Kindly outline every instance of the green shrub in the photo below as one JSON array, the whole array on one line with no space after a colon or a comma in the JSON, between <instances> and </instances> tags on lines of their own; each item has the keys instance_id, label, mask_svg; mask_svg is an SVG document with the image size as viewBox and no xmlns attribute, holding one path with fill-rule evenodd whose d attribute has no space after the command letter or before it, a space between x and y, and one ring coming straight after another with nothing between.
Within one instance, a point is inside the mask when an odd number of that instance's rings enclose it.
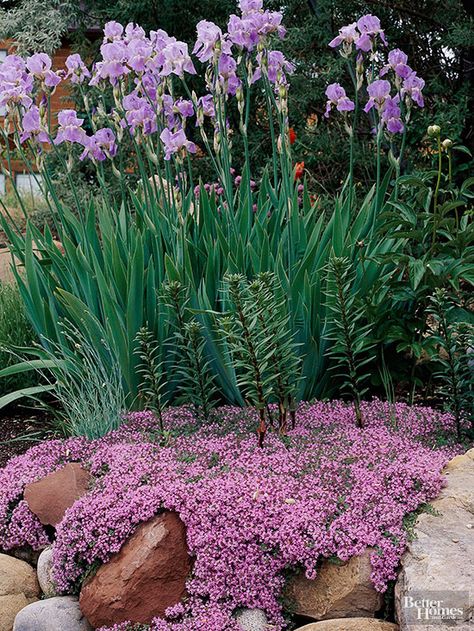
<instances>
[{"instance_id":1,"label":"green shrub","mask_svg":"<svg viewBox=\"0 0 474 631\"><path fill-rule=\"evenodd\" d=\"M0 370L18 362L15 356L11 351L18 347L30 347L36 339L35 335L26 315L23 302L16 284L4 283L0 282ZM36 376L29 373L23 373L0 379L0 395L19 389L34 385L37 381Z\"/></svg>"}]
</instances>

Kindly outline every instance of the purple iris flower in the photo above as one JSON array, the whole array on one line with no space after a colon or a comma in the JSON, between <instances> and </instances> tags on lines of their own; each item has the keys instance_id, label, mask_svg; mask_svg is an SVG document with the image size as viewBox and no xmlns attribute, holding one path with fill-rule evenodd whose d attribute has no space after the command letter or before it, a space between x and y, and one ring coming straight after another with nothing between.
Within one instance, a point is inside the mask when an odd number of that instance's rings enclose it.
<instances>
[{"instance_id":1,"label":"purple iris flower","mask_svg":"<svg viewBox=\"0 0 474 631\"><path fill-rule=\"evenodd\" d=\"M339 112L352 111L354 110L355 106L354 102L347 97L345 90L338 82L328 85L325 93L328 98L324 115L327 119L331 110L334 106Z\"/></svg>"},{"instance_id":2,"label":"purple iris flower","mask_svg":"<svg viewBox=\"0 0 474 631\"><path fill-rule=\"evenodd\" d=\"M137 129L141 129L144 135L148 135L157 131L157 127L156 114L149 102L147 98L138 96L136 93L132 93L124 97L122 103L126 112L125 116L126 122L129 127L132 134L135 134Z\"/></svg>"},{"instance_id":3,"label":"purple iris flower","mask_svg":"<svg viewBox=\"0 0 474 631\"><path fill-rule=\"evenodd\" d=\"M172 154L177 153L183 149L185 149L194 154L196 150L196 145L187 139L183 128L173 133L170 129L166 128L160 133L160 138L163 143L165 151L165 159L170 161Z\"/></svg>"},{"instance_id":4,"label":"purple iris flower","mask_svg":"<svg viewBox=\"0 0 474 631\"><path fill-rule=\"evenodd\" d=\"M53 144L57 145L61 144L65 141L85 145L86 139L87 139L85 131L82 127L84 120L77 117L77 114L74 110L66 109L59 112L58 117L59 128Z\"/></svg>"},{"instance_id":5,"label":"purple iris flower","mask_svg":"<svg viewBox=\"0 0 474 631\"><path fill-rule=\"evenodd\" d=\"M355 22L351 24L343 27L339 30L339 34L328 44L332 48L336 48L342 44L351 45L359 40L360 34L357 28L357 23Z\"/></svg>"},{"instance_id":6,"label":"purple iris flower","mask_svg":"<svg viewBox=\"0 0 474 631\"><path fill-rule=\"evenodd\" d=\"M146 35L145 30L141 27L133 23L129 23L125 28L125 36L124 38L127 43L138 40L142 40L146 39Z\"/></svg>"},{"instance_id":7,"label":"purple iris flower","mask_svg":"<svg viewBox=\"0 0 474 631\"><path fill-rule=\"evenodd\" d=\"M402 133L404 129L404 125L401 119L401 111L398 102L398 96L394 98L389 97L385 100L381 116L382 122L390 133Z\"/></svg>"},{"instance_id":8,"label":"purple iris flower","mask_svg":"<svg viewBox=\"0 0 474 631\"><path fill-rule=\"evenodd\" d=\"M134 39L127 44L127 65L133 70L138 73L144 72L146 68L148 60L150 59L153 50L150 42L146 39Z\"/></svg>"},{"instance_id":9,"label":"purple iris flower","mask_svg":"<svg viewBox=\"0 0 474 631\"><path fill-rule=\"evenodd\" d=\"M283 17L280 12L261 11L256 11L244 15L240 17L232 14L229 19L227 28L230 41L237 47L251 51L268 35L276 32L281 39L285 36L286 30L281 24Z\"/></svg>"},{"instance_id":10,"label":"purple iris flower","mask_svg":"<svg viewBox=\"0 0 474 631\"><path fill-rule=\"evenodd\" d=\"M161 76L168 76L172 74L183 77L184 73L193 74L197 74L188 51L188 44L177 41L166 45L162 52L163 56L163 66L161 72L160 71Z\"/></svg>"},{"instance_id":11,"label":"purple iris flower","mask_svg":"<svg viewBox=\"0 0 474 631\"><path fill-rule=\"evenodd\" d=\"M170 128L174 128L180 126L181 122L178 116L178 112L175 106L175 102L173 98L170 94L164 93L157 102L157 113L160 114L166 125Z\"/></svg>"},{"instance_id":12,"label":"purple iris flower","mask_svg":"<svg viewBox=\"0 0 474 631\"><path fill-rule=\"evenodd\" d=\"M20 104L27 108L33 103L31 96L34 82L32 75L26 72L26 66L25 62L21 57L14 55L8 55L0 65L0 106L7 106Z\"/></svg>"},{"instance_id":13,"label":"purple iris flower","mask_svg":"<svg viewBox=\"0 0 474 631\"><path fill-rule=\"evenodd\" d=\"M41 124L40 113L39 108L34 104L23 114L22 121L22 132L20 138L21 144L30 138L36 138L39 142L48 143L50 142L48 134Z\"/></svg>"},{"instance_id":14,"label":"purple iris flower","mask_svg":"<svg viewBox=\"0 0 474 631\"><path fill-rule=\"evenodd\" d=\"M282 25L283 17L283 13L276 11L265 11L263 12L258 12L250 14L249 18L253 23L259 35L264 36L275 33L282 39L286 36L286 28Z\"/></svg>"},{"instance_id":15,"label":"purple iris flower","mask_svg":"<svg viewBox=\"0 0 474 631\"><path fill-rule=\"evenodd\" d=\"M194 116L194 109L193 105L191 101L180 98L174 104L174 108L176 112L180 114L184 118L188 118Z\"/></svg>"},{"instance_id":16,"label":"purple iris flower","mask_svg":"<svg viewBox=\"0 0 474 631\"><path fill-rule=\"evenodd\" d=\"M87 157L99 161L103 161L108 157L113 158L117 152L117 146L114 132L108 128L103 128L98 130L95 134L87 138L85 144L85 148L80 157L81 162Z\"/></svg>"},{"instance_id":17,"label":"purple iris flower","mask_svg":"<svg viewBox=\"0 0 474 631\"><path fill-rule=\"evenodd\" d=\"M117 79L130 72L125 63L127 59L127 45L122 41L116 41L102 44L100 50L102 55L103 61L98 62L95 67L94 76L90 82L90 85L97 85L100 80L108 79L112 85L116 85Z\"/></svg>"},{"instance_id":18,"label":"purple iris flower","mask_svg":"<svg viewBox=\"0 0 474 631\"><path fill-rule=\"evenodd\" d=\"M362 36L356 41L356 48L365 52L369 52L372 48L376 38L378 35L386 47L388 45L385 36L384 32L381 28L380 21L378 17L369 14L360 18L357 22L357 26Z\"/></svg>"},{"instance_id":19,"label":"purple iris flower","mask_svg":"<svg viewBox=\"0 0 474 631\"><path fill-rule=\"evenodd\" d=\"M110 41L119 40L122 36L124 31L124 27L119 23L115 21L110 21L105 24L104 29L104 35L106 40L112 40Z\"/></svg>"},{"instance_id":20,"label":"purple iris flower","mask_svg":"<svg viewBox=\"0 0 474 631\"><path fill-rule=\"evenodd\" d=\"M161 83L161 79L156 72L150 71L150 62L148 62L146 70L139 79L136 77L135 82L139 89L141 94L147 97L149 101L156 102L157 98L157 88Z\"/></svg>"},{"instance_id":21,"label":"purple iris flower","mask_svg":"<svg viewBox=\"0 0 474 631\"><path fill-rule=\"evenodd\" d=\"M368 85L367 90L369 95L369 99L364 109L366 113L372 109L375 106L377 110L381 110L384 103L390 97L390 93L391 85L389 81L380 79L375 81Z\"/></svg>"},{"instance_id":22,"label":"purple iris flower","mask_svg":"<svg viewBox=\"0 0 474 631\"><path fill-rule=\"evenodd\" d=\"M207 62L213 57L216 45L218 42L222 41L223 36L222 31L217 25L212 22L204 20L201 20L197 25L197 39L194 47L193 52L201 62ZM225 51L230 53L230 50Z\"/></svg>"},{"instance_id":23,"label":"purple iris flower","mask_svg":"<svg viewBox=\"0 0 474 631\"><path fill-rule=\"evenodd\" d=\"M421 108L425 107L424 106L424 100L423 96L422 91L425 85L425 81L421 78L417 76L416 72L412 72L403 82L401 91L403 96L407 96Z\"/></svg>"},{"instance_id":24,"label":"purple iris flower","mask_svg":"<svg viewBox=\"0 0 474 631\"><path fill-rule=\"evenodd\" d=\"M222 54L219 58L218 66L219 80L227 94L234 95L239 87L241 86L241 81L237 75L237 64L234 58L230 55L226 54Z\"/></svg>"},{"instance_id":25,"label":"purple iris flower","mask_svg":"<svg viewBox=\"0 0 474 631\"><path fill-rule=\"evenodd\" d=\"M68 71L66 77L70 78L71 83L80 84L86 79L90 77L90 73L88 69L81 58L79 54L72 54L67 57L65 64Z\"/></svg>"},{"instance_id":26,"label":"purple iris flower","mask_svg":"<svg viewBox=\"0 0 474 631\"><path fill-rule=\"evenodd\" d=\"M163 50L168 44L174 43L178 40L174 37L169 36L163 29L159 29L156 31L150 31L150 40L151 44L155 51L159 52Z\"/></svg>"},{"instance_id":27,"label":"purple iris flower","mask_svg":"<svg viewBox=\"0 0 474 631\"><path fill-rule=\"evenodd\" d=\"M232 43L238 47L244 49L251 51L256 45L259 40L259 37L256 29L251 19L246 18L242 18L236 15L230 15L227 27L229 37Z\"/></svg>"},{"instance_id":28,"label":"purple iris flower","mask_svg":"<svg viewBox=\"0 0 474 631\"><path fill-rule=\"evenodd\" d=\"M56 72L52 71L52 59L45 53L36 53L26 59L26 66L30 73L42 82L48 87L54 87L60 83L61 79Z\"/></svg>"},{"instance_id":29,"label":"purple iris flower","mask_svg":"<svg viewBox=\"0 0 474 631\"><path fill-rule=\"evenodd\" d=\"M257 61L258 65L252 78L252 84L262 77L262 64L265 64L269 81L274 84L281 83L286 84L286 74L292 74L295 69L295 65L287 60L281 51L270 51L267 53L257 53Z\"/></svg>"},{"instance_id":30,"label":"purple iris flower","mask_svg":"<svg viewBox=\"0 0 474 631\"><path fill-rule=\"evenodd\" d=\"M196 125L202 125L204 121L204 116L215 118L215 109L213 97L211 94L208 94L199 98L197 104L197 116Z\"/></svg>"},{"instance_id":31,"label":"purple iris flower","mask_svg":"<svg viewBox=\"0 0 474 631\"><path fill-rule=\"evenodd\" d=\"M239 9L243 15L248 14L254 12L263 10L263 0L239 0Z\"/></svg>"},{"instance_id":32,"label":"purple iris flower","mask_svg":"<svg viewBox=\"0 0 474 631\"><path fill-rule=\"evenodd\" d=\"M389 70L393 70L398 77L405 79L413 72L411 68L407 64L408 57L404 52L399 49L395 49L390 51L388 55L388 64L383 67L380 73L380 76L384 76Z\"/></svg>"}]
</instances>

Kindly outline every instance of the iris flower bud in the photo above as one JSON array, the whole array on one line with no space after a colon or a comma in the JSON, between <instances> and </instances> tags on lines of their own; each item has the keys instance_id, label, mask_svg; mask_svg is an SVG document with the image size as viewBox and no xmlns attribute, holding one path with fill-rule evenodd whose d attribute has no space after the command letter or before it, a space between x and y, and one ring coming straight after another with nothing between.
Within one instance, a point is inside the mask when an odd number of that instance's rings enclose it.
<instances>
[{"instance_id":1,"label":"iris flower bud","mask_svg":"<svg viewBox=\"0 0 474 631\"><path fill-rule=\"evenodd\" d=\"M440 133L441 129L439 125L430 125L427 130L428 136L433 137L438 136Z\"/></svg>"}]
</instances>

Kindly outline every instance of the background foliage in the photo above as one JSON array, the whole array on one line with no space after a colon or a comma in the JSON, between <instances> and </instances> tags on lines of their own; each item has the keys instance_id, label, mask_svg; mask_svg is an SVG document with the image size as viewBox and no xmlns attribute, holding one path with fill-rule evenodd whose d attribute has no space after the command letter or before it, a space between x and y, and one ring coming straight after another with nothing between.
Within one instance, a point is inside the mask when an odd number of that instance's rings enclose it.
<instances>
[{"instance_id":1,"label":"background foliage","mask_svg":"<svg viewBox=\"0 0 474 631\"><path fill-rule=\"evenodd\" d=\"M16 363L17 359L9 352L8 348L31 346L35 339L35 335L26 315L17 285L2 283L0 280L0 367L3 368ZM10 376L0 380L0 395L21 388L31 386L38 381L30 372Z\"/></svg>"}]
</instances>

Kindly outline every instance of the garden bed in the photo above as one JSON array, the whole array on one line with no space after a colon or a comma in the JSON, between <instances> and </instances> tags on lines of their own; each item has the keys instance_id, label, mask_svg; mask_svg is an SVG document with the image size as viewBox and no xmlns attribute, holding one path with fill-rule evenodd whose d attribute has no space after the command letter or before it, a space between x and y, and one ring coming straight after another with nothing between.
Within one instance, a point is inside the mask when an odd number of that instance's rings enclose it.
<instances>
[{"instance_id":1,"label":"garden bed","mask_svg":"<svg viewBox=\"0 0 474 631\"><path fill-rule=\"evenodd\" d=\"M437 496L442 486L441 468L463 447L449 442L455 430L453 417L425 408L375 402L363 404L365 428L356 429L353 408L341 402L302 404L298 410L296 427L284 439L269 431L263 449L257 446L254 412L229 407L216 410L213 423L199 426L189 408L172 408L165 413L165 433L160 432L152 413L132 413L120 429L94 442L81 438L47 441L12 460L0 473L0 547L6 551L27 545L37 549L52 543L52 530L44 528L23 499L24 487L71 462L80 462L94 477L89 492L73 504L56 530L53 559L53 578L60 593L79 593L83 579L120 549L139 525L165 509L177 512L185 524L194 567L186 584L188 598L170 611L167 621L156 619L151 629L219 631L238 628L232 614L240 607L263 609L276 629L284 628L289 615L283 610L281 598L288 575L301 568L311 580L316 576L322 558L346 560L371 548L372 581L377 591L384 592L393 579L408 538L404 523L408 515Z\"/></svg>"},{"instance_id":2,"label":"garden bed","mask_svg":"<svg viewBox=\"0 0 474 631\"><path fill-rule=\"evenodd\" d=\"M41 440L45 433L45 428L48 424L49 419L45 412L37 411L33 411L27 408L18 406L10 406L0 411L0 467L4 467L12 457L22 454L36 442Z\"/></svg>"}]
</instances>

